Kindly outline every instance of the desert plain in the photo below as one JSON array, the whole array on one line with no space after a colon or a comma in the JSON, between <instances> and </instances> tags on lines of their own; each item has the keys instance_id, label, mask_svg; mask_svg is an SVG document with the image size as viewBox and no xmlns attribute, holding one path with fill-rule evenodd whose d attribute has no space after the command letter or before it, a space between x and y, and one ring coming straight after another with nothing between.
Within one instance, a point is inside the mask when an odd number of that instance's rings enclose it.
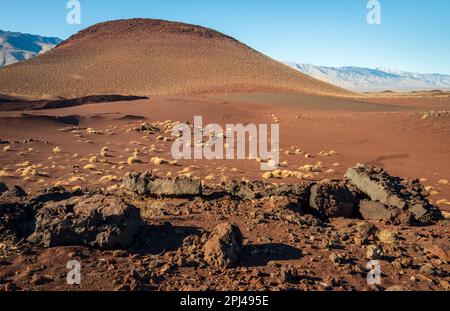
<instances>
[{"instance_id":1,"label":"desert plain","mask_svg":"<svg viewBox=\"0 0 450 311\"><path fill-rule=\"evenodd\" d=\"M3 185L0 203L0 290L367 290L449 290L450 136L450 93L441 91L410 93L355 94L300 75L260 55L253 59L266 76L252 84L252 79L260 73L252 70L239 75L228 61L240 53L247 57L250 50L215 32L184 26L139 20L128 22L126 27L89 30L36 59L2 69L0 81L6 82L0 91L12 97L0 104L0 180ZM203 44L207 39L216 52L230 53L208 80L200 69L193 74L182 93L188 69L172 73L178 92L171 92L172 87L160 88L161 83L171 84L168 72L185 67L158 59L162 79L145 87L121 85L107 66L104 80L95 81L87 72L105 57L94 44L93 36L125 36L130 27L140 29L132 35L141 36L144 31L153 31L160 45L167 44L165 36L193 37ZM205 124L280 124L280 168L271 172L260 171L260 159L250 155L244 160L174 160L171 153L173 125L194 122L194 116L202 116ZM344 176L358 164L407 180L401 194L390 192L405 201L409 195L420 198L427 217L418 216L409 200L396 219L370 219L359 210L361 201L381 203ZM77 40L91 40L84 45L91 58L77 58L79 68L87 71L68 78L64 72L48 76L48 80L61 85L56 91L52 83L41 81L26 86L27 72L42 76L51 57L66 64ZM64 103L63 98L110 94L117 90L124 95L145 96L134 100ZM67 284L67 263L75 259L82 264L82 282L78 285ZM371 260L377 260L381 268L381 283L369 285L367 277ZM60 99L63 104L38 107L31 100ZM237 84L224 79L221 67L233 72ZM120 74L134 76L135 68L126 71L120 63ZM154 79L150 70L135 81ZM155 53L148 47L132 53ZM179 40L168 47L179 52ZM221 51L219 44L230 45L228 52ZM162 180L164 187L150 188ZM213 58L202 46L196 47ZM115 61L120 53L108 56ZM90 85L98 91L89 92Z\"/></svg>"}]
</instances>

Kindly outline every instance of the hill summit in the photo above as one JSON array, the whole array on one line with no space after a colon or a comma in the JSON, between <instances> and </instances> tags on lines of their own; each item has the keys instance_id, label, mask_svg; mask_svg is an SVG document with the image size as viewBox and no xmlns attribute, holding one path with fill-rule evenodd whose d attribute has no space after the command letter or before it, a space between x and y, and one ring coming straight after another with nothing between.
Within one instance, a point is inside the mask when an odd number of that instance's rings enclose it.
<instances>
[{"instance_id":1,"label":"hill summit","mask_svg":"<svg viewBox=\"0 0 450 311\"><path fill-rule=\"evenodd\" d=\"M260 53L230 37L208 28L176 22L148 19L132 19L112 21L98 24L79 32L50 51L35 58L0 69L0 93L8 95L40 98L45 97L60 97L69 98L92 95L112 94L131 95L179 95L249 91L281 91L320 95L346 95L350 93L340 88L305 75Z\"/></svg>"}]
</instances>

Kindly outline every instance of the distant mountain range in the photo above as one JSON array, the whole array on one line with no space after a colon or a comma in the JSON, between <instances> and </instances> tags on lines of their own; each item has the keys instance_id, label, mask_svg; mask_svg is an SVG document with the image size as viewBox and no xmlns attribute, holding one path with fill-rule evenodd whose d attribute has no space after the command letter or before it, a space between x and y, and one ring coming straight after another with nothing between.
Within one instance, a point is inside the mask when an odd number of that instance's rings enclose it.
<instances>
[{"instance_id":1,"label":"distant mountain range","mask_svg":"<svg viewBox=\"0 0 450 311\"><path fill-rule=\"evenodd\" d=\"M443 90L450 90L450 75L440 74L427 74L398 71L382 68L373 69L360 67L326 67L307 64L301 64L293 62L284 62L289 66L303 73L318 79L353 91L362 92L376 92L389 90L392 91L409 91L432 90L438 89Z\"/></svg>"},{"instance_id":2,"label":"distant mountain range","mask_svg":"<svg viewBox=\"0 0 450 311\"><path fill-rule=\"evenodd\" d=\"M0 30L0 67L8 65L31 58L39 54L47 51L59 44L63 40L53 37L44 37L35 35L4 31Z\"/></svg>"}]
</instances>

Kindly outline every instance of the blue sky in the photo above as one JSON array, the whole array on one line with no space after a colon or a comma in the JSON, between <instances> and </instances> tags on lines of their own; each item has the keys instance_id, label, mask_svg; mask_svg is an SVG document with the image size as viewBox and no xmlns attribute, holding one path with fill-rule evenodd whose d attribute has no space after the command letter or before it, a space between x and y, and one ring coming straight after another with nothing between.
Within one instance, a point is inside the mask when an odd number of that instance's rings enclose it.
<instances>
[{"instance_id":1,"label":"blue sky","mask_svg":"<svg viewBox=\"0 0 450 311\"><path fill-rule=\"evenodd\" d=\"M82 25L70 25L66 23L66 0L2 0L0 7L0 29L66 38L75 32L98 22L122 18L143 17L173 20L197 24L221 31L278 60L294 61L319 65L336 66L350 65L369 67L384 67L409 71L450 73L450 0L379 0L381 4L382 21L381 25L370 25L366 22L367 8L367 0L225 0L79 0L82 7Z\"/></svg>"}]
</instances>

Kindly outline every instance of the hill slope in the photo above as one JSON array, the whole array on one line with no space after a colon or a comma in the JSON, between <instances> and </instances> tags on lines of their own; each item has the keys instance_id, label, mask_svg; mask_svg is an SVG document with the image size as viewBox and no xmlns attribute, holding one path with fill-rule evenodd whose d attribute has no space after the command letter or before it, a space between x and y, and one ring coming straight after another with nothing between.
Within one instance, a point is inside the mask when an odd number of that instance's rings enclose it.
<instances>
[{"instance_id":1,"label":"hill slope","mask_svg":"<svg viewBox=\"0 0 450 311\"><path fill-rule=\"evenodd\" d=\"M0 30L0 67L6 66L14 63L32 58L51 49L63 41L58 38L37 36L37 35L26 34L15 32L8 32Z\"/></svg>"},{"instance_id":2,"label":"hill slope","mask_svg":"<svg viewBox=\"0 0 450 311\"><path fill-rule=\"evenodd\" d=\"M340 86L344 88L358 92L376 92L388 90L397 91L413 91L441 89L446 90L450 89L450 75L438 74L425 74L400 71L395 71L384 68L380 68L374 69L358 67L338 67L340 68L330 67L316 66L308 64L301 64L290 62L285 63L297 70L320 80Z\"/></svg>"},{"instance_id":3,"label":"hill slope","mask_svg":"<svg viewBox=\"0 0 450 311\"><path fill-rule=\"evenodd\" d=\"M0 93L17 96L40 97L76 97L105 94L138 95L167 95L215 92L250 91L288 91L306 94L337 95L346 95L350 92L309 77L294 70L257 52L232 38L210 29L192 25L151 19L132 19L115 21L98 24L84 30L70 38L51 51L30 60L0 69Z\"/></svg>"}]
</instances>

